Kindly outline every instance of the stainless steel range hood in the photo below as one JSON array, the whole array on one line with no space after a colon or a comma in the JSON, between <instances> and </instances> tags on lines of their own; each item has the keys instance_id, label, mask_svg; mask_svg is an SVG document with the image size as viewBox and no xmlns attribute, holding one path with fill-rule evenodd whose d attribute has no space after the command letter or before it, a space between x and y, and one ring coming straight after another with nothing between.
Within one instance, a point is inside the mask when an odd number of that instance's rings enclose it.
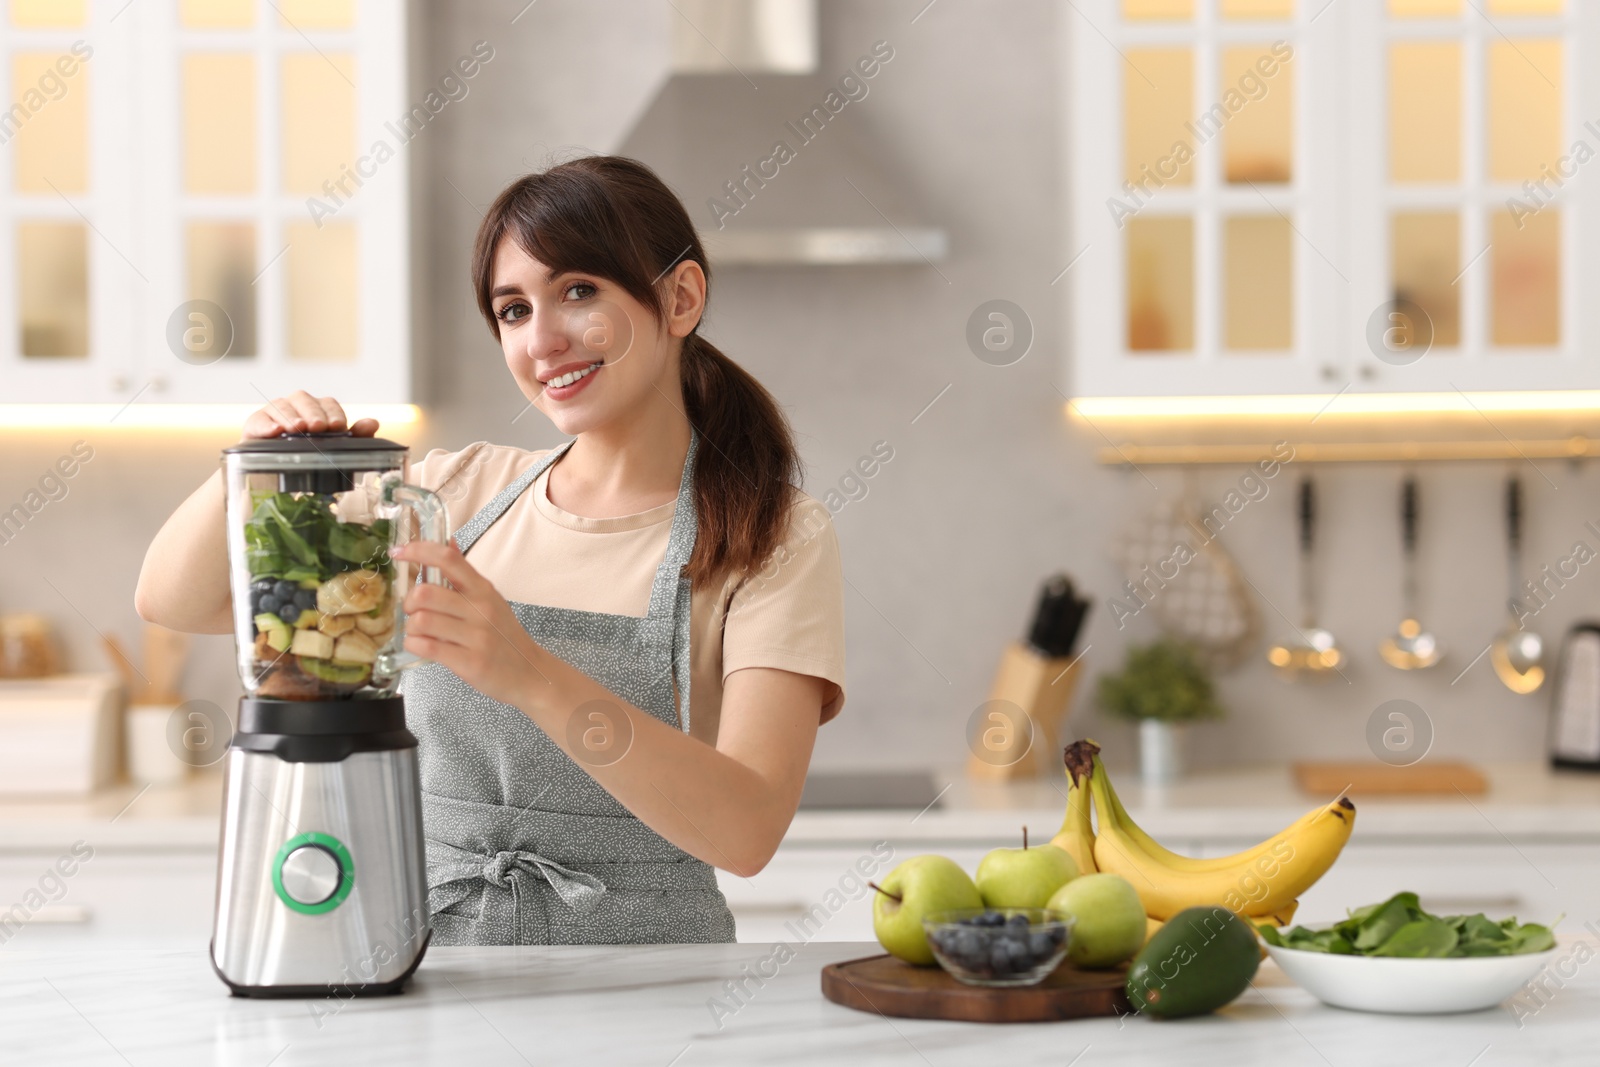
<instances>
[{"instance_id":1,"label":"stainless steel range hood","mask_svg":"<svg viewBox=\"0 0 1600 1067\"><path fill-rule=\"evenodd\" d=\"M684 201L715 266L739 264L931 264L946 256L949 242L943 229L927 225L911 194L911 181L891 172L861 113L871 109L880 86L895 76L893 59L881 62L870 79L853 68L858 56L840 57L838 72L818 68L815 0L676 0L672 75L616 151L651 164Z\"/></svg>"}]
</instances>

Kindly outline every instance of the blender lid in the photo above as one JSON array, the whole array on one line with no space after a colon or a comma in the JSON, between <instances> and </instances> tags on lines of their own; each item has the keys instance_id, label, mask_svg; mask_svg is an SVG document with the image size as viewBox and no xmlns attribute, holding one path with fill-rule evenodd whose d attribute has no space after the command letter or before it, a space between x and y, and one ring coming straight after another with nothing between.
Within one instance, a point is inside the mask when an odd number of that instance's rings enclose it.
<instances>
[{"instance_id":1,"label":"blender lid","mask_svg":"<svg viewBox=\"0 0 1600 1067\"><path fill-rule=\"evenodd\" d=\"M372 437L356 436L349 430L335 431L286 433L274 438L246 440L222 450L224 455L244 453L324 453L385 451L406 452L410 447L385 439Z\"/></svg>"}]
</instances>

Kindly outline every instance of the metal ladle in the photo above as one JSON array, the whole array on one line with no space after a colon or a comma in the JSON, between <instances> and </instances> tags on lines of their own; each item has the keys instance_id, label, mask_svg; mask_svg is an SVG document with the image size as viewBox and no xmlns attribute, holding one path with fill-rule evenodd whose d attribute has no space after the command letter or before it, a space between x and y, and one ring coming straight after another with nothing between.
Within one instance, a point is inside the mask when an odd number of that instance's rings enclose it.
<instances>
[{"instance_id":1,"label":"metal ladle","mask_svg":"<svg viewBox=\"0 0 1600 1067\"><path fill-rule=\"evenodd\" d=\"M1505 686L1515 693L1526 695L1540 688L1545 678L1542 662L1542 640L1539 635L1523 627L1517 612L1521 570L1521 480L1513 474L1508 480L1506 488L1506 505L1509 592L1508 599L1509 620L1506 627L1491 646L1490 657L1496 674Z\"/></svg>"},{"instance_id":2,"label":"metal ladle","mask_svg":"<svg viewBox=\"0 0 1600 1067\"><path fill-rule=\"evenodd\" d=\"M1313 581L1314 520L1315 516L1314 492L1311 480L1309 475L1301 480L1299 487L1299 542L1300 596L1303 622L1300 630L1301 644L1273 646L1268 653L1269 662L1291 681L1304 677L1319 681L1327 679L1342 663L1343 657L1330 631L1317 625Z\"/></svg>"},{"instance_id":3,"label":"metal ladle","mask_svg":"<svg viewBox=\"0 0 1600 1067\"><path fill-rule=\"evenodd\" d=\"M1403 670L1425 669L1437 665L1443 654L1434 635L1423 630L1417 618L1415 561L1418 511L1416 479L1408 477L1402 486L1401 511L1404 557L1403 595L1405 615L1398 627L1398 632L1381 643L1379 649L1381 657L1393 667Z\"/></svg>"}]
</instances>

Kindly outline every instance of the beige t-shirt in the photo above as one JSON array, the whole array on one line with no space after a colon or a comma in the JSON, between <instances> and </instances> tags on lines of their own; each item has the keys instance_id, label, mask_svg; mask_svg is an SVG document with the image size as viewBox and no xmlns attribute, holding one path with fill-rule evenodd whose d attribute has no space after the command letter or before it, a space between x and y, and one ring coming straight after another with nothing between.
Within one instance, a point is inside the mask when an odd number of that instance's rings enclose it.
<instances>
[{"instance_id":1,"label":"beige t-shirt","mask_svg":"<svg viewBox=\"0 0 1600 1067\"><path fill-rule=\"evenodd\" d=\"M723 582L719 588L694 588L691 601L691 735L715 745L725 678L738 669L768 666L825 680L822 724L837 716L844 699L843 577L836 536L826 507L798 490L785 542L756 574ZM509 600L558 608L637 616L646 614L655 574L664 556L676 501L625 517L589 518L563 511L548 499L548 469L531 484L470 548L466 558ZM436 492L446 503L453 534L502 490L547 453L478 441L458 452L435 448L410 465L410 482Z\"/></svg>"}]
</instances>

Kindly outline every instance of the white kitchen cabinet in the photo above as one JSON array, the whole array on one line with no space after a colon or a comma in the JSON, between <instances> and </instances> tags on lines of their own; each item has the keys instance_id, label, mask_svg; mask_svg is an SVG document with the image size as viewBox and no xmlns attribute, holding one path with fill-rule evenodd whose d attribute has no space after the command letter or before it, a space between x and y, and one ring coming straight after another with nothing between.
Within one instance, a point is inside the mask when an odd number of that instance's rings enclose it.
<instances>
[{"instance_id":1,"label":"white kitchen cabinet","mask_svg":"<svg viewBox=\"0 0 1600 1067\"><path fill-rule=\"evenodd\" d=\"M263 0L239 7L93 0L77 23L72 4L0 12L0 76L23 91L39 63L88 50L64 96L31 114L0 154L0 403L223 403L258 405L299 388L363 403L410 403L408 144L446 103L438 91L407 101L405 63L409 4L392 0L357 0L347 22L339 5L279 4ZM30 156L30 140L52 147Z\"/></svg>"},{"instance_id":2,"label":"white kitchen cabinet","mask_svg":"<svg viewBox=\"0 0 1600 1067\"><path fill-rule=\"evenodd\" d=\"M79 863L71 877L61 878L54 865L64 852L9 851L0 856L0 954L13 947L33 948L100 943L156 943L177 947L205 946L210 940L213 919L216 866L215 850L127 851L97 848L89 860ZM42 908L30 908L30 893L36 892L46 901Z\"/></svg>"},{"instance_id":3,"label":"white kitchen cabinet","mask_svg":"<svg viewBox=\"0 0 1600 1067\"><path fill-rule=\"evenodd\" d=\"M1381 844L1348 847L1328 874L1303 898L1296 921L1321 922L1339 920L1348 908L1379 901L1405 888L1419 892L1425 906L1438 913L1484 912L1546 922L1566 914L1563 930L1600 915L1600 850L1589 844L1508 846L1504 842L1455 845ZM205 944L211 935L216 867L215 850L128 851L101 849L58 889L45 877L61 853L23 850L0 855L0 899L13 909L42 884L47 905L18 929L0 911L0 949L91 942ZM784 846L764 870L748 880L718 870L718 881L735 917L739 942L872 941L872 890L864 883L879 880L902 860L926 851L946 855L972 873L988 848L965 843L916 842L897 846L885 861L872 848ZM1184 850L1196 855L1224 853L1222 846L1200 848L1190 841Z\"/></svg>"},{"instance_id":4,"label":"white kitchen cabinet","mask_svg":"<svg viewBox=\"0 0 1600 1067\"><path fill-rule=\"evenodd\" d=\"M1491 794L1478 804L1373 800L1364 803L1356 835L1328 874L1304 896L1299 917L1306 922L1338 919L1347 908L1378 901L1404 889L1416 890L1435 911L1481 911L1546 922L1565 912L1564 933L1600 917L1600 777L1552 774L1544 765L1489 766ZM0 802L0 923L78 839L89 842L96 852L54 895L46 920L0 941L0 948L87 941L204 944L211 936L222 781L214 772L171 786L121 785L81 799L6 798ZM1025 783L976 790L956 772L941 807L916 814L899 811L799 811L772 862L751 879L716 872L743 942L872 940L872 890L866 887L915 854L946 855L971 874L989 849L1015 843L1016 826L1029 825L1038 835L1059 824L1061 796L1051 783ZM1135 818L1168 847L1191 856L1218 856L1252 846L1290 822L1308 803L1283 767L1197 775L1165 792L1159 804L1131 784L1124 793Z\"/></svg>"},{"instance_id":5,"label":"white kitchen cabinet","mask_svg":"<svg viewBox=\"0 0 1600 1067\"><path fill-rule=\"evenodd\" d=\"M1338 921L1349 909L1380 902L1405 889L1419 893L1423 907L1437 914L1469 914L1482 912L1496 918L1513 915L1524 921L1550 923L1566 915L1561 931L1575 933L1583 923L1600 917L1600 851L1592 845L1518 845L1487 843L1464 845L1391 844L1348 846L1333 867L1303 898L1295 921L1310 923Z\"/></svg>"},{"instance_id":6,"label":"white kitchen cabinet","mask_svg":"<svg viewBox=\"0 0 1600 1067\"><path fill-rule=\"evenodd\" d=\"M1439 17L1405 17L1388 4L1285 3L1230 17L1227 4L1131 5L1119 0L1086 0L1063 8L1065 156L1070 201L1061 253L1071 335L1064 379L1073 398L1520 391L1600 388L1600 365L1582 345L1600 326L1600 308L1585 296L1600 278L1600 186L1579 180L1579 169L1600 150L1600 126L1584 122L1600 110L1600 84L1580 64L1600 46L1600 23L1572 4L1554 14L1512 18L1470 3Z\"/></svg>"}]
</instances>

